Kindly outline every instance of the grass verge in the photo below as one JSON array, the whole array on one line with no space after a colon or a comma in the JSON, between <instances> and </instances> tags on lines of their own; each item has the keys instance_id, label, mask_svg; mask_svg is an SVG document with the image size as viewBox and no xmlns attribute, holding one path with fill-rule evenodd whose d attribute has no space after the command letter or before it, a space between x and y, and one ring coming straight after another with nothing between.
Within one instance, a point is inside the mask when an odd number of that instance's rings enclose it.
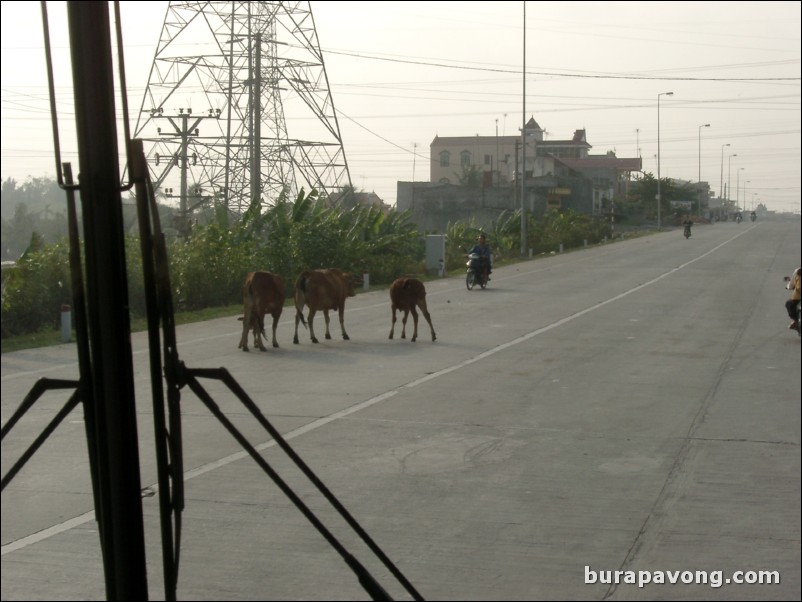
<instances>
[{"instance_id":1,"label":"grass verge","mask_svg":"<svg viewBox=\"0 0 802 602\"><path fill-rule=\"evenodd\" d=\"M2 353L62 344L60 329L43 329L35 333L6 338L2 340ZM224 317L242 315L242 303L223 307L209 308L195 311L175 313L175 320L176 325L184 324ZM139 332L147 329L147 320L143 318L134 318L131 322L131 332ZM75 333L73 329L71 341L75 342Z\"/></svg>"}]
</instances>

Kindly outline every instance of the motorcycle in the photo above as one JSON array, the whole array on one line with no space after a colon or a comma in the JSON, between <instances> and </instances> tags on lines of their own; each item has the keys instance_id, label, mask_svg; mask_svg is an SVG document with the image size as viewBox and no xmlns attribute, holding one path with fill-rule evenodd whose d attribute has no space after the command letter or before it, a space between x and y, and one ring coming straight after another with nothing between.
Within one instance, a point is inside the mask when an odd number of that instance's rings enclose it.
<instances>
[{"instance_id":1,"label":"motorcycle","mask_svg":"<svg viewBox=\"0 0 802 602\"><path fill-rule=\"evenodd\" d=\"M691 237L691 226L689 225L685 225L684 230L684 237L687 239Z\"/></svg>"},{"instance_id":2,"label":"motorcycle","mask_svg":"<svg viewBox=\"0 0 802 602\"><path fill-rule=\"evenodd\" d=\"M752 213L750 216L750 220L753 222L755 222L757 217L755 213Z\"/></svg>"},{"instance_id":3,"label":"motorcycle","mask_svg":"<svg viewBox=\"0 0 802 602\"><path fill-rule=\"evenodd\" d=\"M472 290L474 286L478 284L482 289L486 288L488 280L488 265L478 253L468 253L466 280L466 286L468 290Z\"/></svg>"},{"instance_id":4,"label":"motorcycle","mask_svg":"<svg viewBox=\"0 0 802 602\"><path fill-rule=\"evenodd\" d=\"M796 330L799 336L802 337L802 300L798 300L795 302L796 318ZM790 277L786 276L783 280L787 283L791 281Z\"/></svg>"},{"instance_id":5,"label":"motorcycle","mask_svg":"<svg viewBox=\"0 0 802 602\"><path fill-rule=\"evenodd\" d=\"M795 310L796 308L796 327L795 329L800 337L802 337L802 301L796 301Z\"/></svg>"},{"instance_id":6,"label":"motorcycle","mask_svg":"<svg viewBox=\"0 0 802 602\"><path fill-rule=\"evenodd\" d=\"M736 223L740 224L742 220L742 217L739 213L735 218Z\"/></svg>"}]
</instances>

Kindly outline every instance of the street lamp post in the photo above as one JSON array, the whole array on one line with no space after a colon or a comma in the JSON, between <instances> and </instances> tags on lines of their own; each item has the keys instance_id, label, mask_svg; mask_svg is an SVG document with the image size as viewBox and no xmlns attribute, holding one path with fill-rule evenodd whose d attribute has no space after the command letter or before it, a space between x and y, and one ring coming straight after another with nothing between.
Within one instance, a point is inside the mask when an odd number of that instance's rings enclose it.
<instances>
[{"instance_id":1,"label":"street lamp post","mask_svg":"<svg viewBox=\"0 0 802 602\"><path fill-rule=\"evenodd\" d=\"M747 184L751 182L752 181L746 181L744 182L743 191L743 205L745 212L749 208L747 200Z\"/></svg>"},{"instance_id":2,"label":"street lamp post","mask_svg":"<svg viewBox=\"0 0 802 602\"><path fill-rule=\"evenodd\" d=\"M739 211L740 205L740 186L739 181L740 171L744 170L744 167L739 167L736 172L736 203L735 208L736 212Z\"/></svg>"},{"instance_id":3,"label":"street lamp post","mask_svg":"<svg viewBox=\"0 0 802 602\"><path fill-rule=\"evenodd\" d=\"M702 214L701 210L702 208L701 197L701 130L706 127L710 127L710 123L698 126L698 184L697 193L698 211L698 215L700 218Z\"/></svg>"},{"instance_id":4,"label":"street lamp post","mask_svg":"<svg viewBox=\"0 0 802 602\"><path fill-rule=\"evenodd\" d=\"M661 226L661 172L660 168L661 164L660 157L660 99L661 95L673 96L673 92L665 92L657 94L657 103L658 101L657 112L658 121L657 128L657 139L658 143L657 162L658 171L657 188L657 193L656 197L657 203L657 229L660 230Z\"/></svg>"},{"instance_id":5,"label":"street lamp post","mask_svg":"<svg viewBox=\"0 0 802 602\"><path fill-rule=\"evenodd\" d=\"M729 147L730 145L729 143L721 145L721 172L720 179L719 198L722 199L724 198L723 185L723 167L724 147Z\"/></svg>"},{"instance_id":6,"label":"street lamp post","mask_svg":"<svg viewBox=\"0 0 802 602\"><path fill-rule=\"evenodd\" d=\"M724 148L731 145L729 143L721 145L721 169L720 176L719 199L719 205L718 209L719 215L719 219L721 216L721 208L723 204L724 200L723 177L723 166Z\"/></svg>"},{"instance_id":7,"label":"street lamp post","mask_svg":"<svg viewBox=\"0 0 802 602\"><path fill-rule=\"evenodd\" d=\"M728 208L731 194L731 161L732 157L737 157L737 154L730 154L728 157L728 180L726 197Z\"/></svg>"}]
</instances>

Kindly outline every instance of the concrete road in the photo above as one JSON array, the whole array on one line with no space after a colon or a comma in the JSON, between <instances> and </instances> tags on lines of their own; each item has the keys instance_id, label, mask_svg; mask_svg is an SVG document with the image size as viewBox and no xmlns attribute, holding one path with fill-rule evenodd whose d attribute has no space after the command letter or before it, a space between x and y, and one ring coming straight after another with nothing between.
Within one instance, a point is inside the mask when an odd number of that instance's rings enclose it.
<instances>
[{"instance_id":1,"label":"concrete road","mask_svg":"<svg viewBox=\"0 0 802 602\"><path fill-rule=\"evenodd\" d=\"M234 317L178 327L179 355L192 368L227 367L264 412L426 600L799 600L802 596L800 572L800 338L786 326L784 277L800 262L800 221L698 225L689 241L676 230L498 268L487 290L465 290L463 273L427 284L429 306L438 338L434 344L422 320L417 343L389 338L390 309L386 290L361 294L347 303L346 324L351 340L343 342L335 319L332 339L313 346L305 330L292 345L293 314L287 309L278 328L280 348L245 354L237 349L241 325ZM178 597L185 600L356 600L369 598L342 560L189 390L182 391L186 494ZM2 494L2 600L104 599L105 591L88 471L81 410L76 410ZM213 380L203 382L222 408L325 524L397 600L411 598L231 395ZM74 345L2 354L2 419L4 424L38 377L78 378ZM156 483L152 419L145 336L133 335L143 489ZM2 443L3 474L66 399L63 393L49 393ZM157 497L144 497L150 597L163 600Z\"/></svg>"}]
</instances>

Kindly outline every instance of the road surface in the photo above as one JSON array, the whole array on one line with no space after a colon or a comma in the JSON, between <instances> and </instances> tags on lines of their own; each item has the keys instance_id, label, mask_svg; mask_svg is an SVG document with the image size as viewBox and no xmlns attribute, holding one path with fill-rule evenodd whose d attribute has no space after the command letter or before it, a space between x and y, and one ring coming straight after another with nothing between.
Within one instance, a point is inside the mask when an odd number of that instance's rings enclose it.
<instances>
[{"instance_id":1,"label":"road surface","mask_svg":"<svg viewBox=\"0 0 802 602\"><path fill-rule=\"evenodd\" d=\"M800 600L800 339L786 327L784 277L800 264L799 220L697 226L688 241L679 229L497 268L487 290L466 291L463 273L427 283L429 307L438 338L434 344L422 319L418 342L389 340L390 310L387 291L364 292L346 303L346 324L351 340L343 341L335 318L332 340L313 345L302 329L298 346L292 344L293 312L285 309L278 330L280 348L246 354L237 349L242 324L233 317L178 327L180 357L190 368L226 368L423 597L432 600ZM186 600L352 600L369 598L342 560L189 390L181 392L186 494L178 598ZM105 589L87 465L82 413L78 408L2 493L2 600L104 599ZM235 398L214 381L203 382L225 412L352 554L356 556L396 600L411 598L291 463ZM4 425L38 377L77 378L75 347L71 344L2 355L2 417ZM142 478L146 492L156 484L152 412L145 335L133 334ZM2 443L3 474L66 399L65 392L49 393ZM150 599L163 599L157 496L144 498Z\"/></svg>"}]
</instances>

